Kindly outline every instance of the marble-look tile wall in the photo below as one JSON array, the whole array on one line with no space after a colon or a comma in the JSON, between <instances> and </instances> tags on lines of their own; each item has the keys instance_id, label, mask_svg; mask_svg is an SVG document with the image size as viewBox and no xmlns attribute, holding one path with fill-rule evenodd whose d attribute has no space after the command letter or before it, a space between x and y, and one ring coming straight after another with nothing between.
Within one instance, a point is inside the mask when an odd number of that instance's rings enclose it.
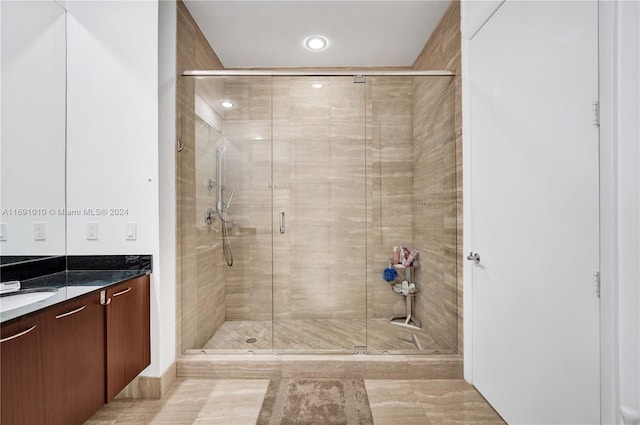
<instances>
[{"instance_id":1,"label":"marble-look tile wall","mask_svg":"<svg viewBox=\"0 0 640 425\"><path fill-rule=\"evenodd\" d=\"M208 93L204 97L230 100L236 105L233 109L222 111L225 154L225 199L235 190L233 201L229 208L234 266L224 268L226 320L270 320L272 316L272 292L276 319L325 317L364 318L365 304L365 193L364 86L354 86L351 78L324 79L322 91L312 88L310 78L298 78L234 77L226 78L216 94L215 78L200 80L199 93ZM277 214L285 210L287 231L282 236L278 230Z\"/></svg>"},{"instance_id":2,"label":"marble-look tile wall","mask_svg":"<svg viewBox=\"0 0 640 425\"><path fill-rule=\"evenodd\" d=\"M370 318L386 317L404 310L404 301L381 278L382 271L389 261L392 246L397 244L412 245L412 199L413 183L412 100L413 78L371 78L366 84L354 84L351 77L338 78L278 77L273 79L266 77L224 78L224 85L216 95L211 78L199 84L199 92L208 92L208 98L229 99L237 106L222 112L225 153L225 198L234 190L234 199L229 209L232 223L231 242L235 265L224 268L226 320L271 320L272 304L275 319L344 318L364 318L366 290ZM277 216L280 211L286 212L286 234L279 234ZM312 83L322 83L322 89L313 89ZM271 260L273 231L273 265Z\"/></svg>"},{"instance_id":3,"label":"marble-look tile wall","mask_svg":"<svg viewBox=\"0 0 640 425\"><path fill-rule=\"evenodd\" d=\"M415 280L419 293L415 299L415 313L436 343L443 349L457 350L457 341L456 238L457 234L456 207L456 189L454 97L454 81L452 77L430 77L426 78L415 78L413 90L414 131L413 229L414 245L420 252L420 264L415 273Z\"/></svg>"},{"instance_id":4,"label":"marble-look tile wall","mask_svg":"<svg viewBox=\"0 0 640 425\"><path fill-rule=\"evenodd\" d=\"M177 302L176 321L176 355L180 355L186 349L201 347L211 336L224 320L224 293L221 250L213 245L217 236L215 231L207 226L202 226L202 205L198 206L198 195L201 191L203 175L196 173L196 157L203 152L196 142L196 122L195 107L196 79L189 77L180 77L181 72L190 69L222 69L223 67L183 3L179 0L176 4L177 10L177 71L176 137L185 148L176 156L177 200L177 235L176 296Z\"/></svg>"},{"instance_id":5,"label":"marble-look tile wall","mask_svg":"<svg viewBox=\"0 0 640 425\"><path fill-rule=\"evenodd\" d=\"M463 354L463 269L462 265L463 257L462 249L463 227L462 178L462 121L461 80L461 46L460 23L460 0L453 0L449 7L412 67L417 70L449 70L455 73L454 81L455 91L454 111L455 117L455 145L456 195L457 210L456 217L457 239L455 252L449 254L456 259L457 280L457 350L459 354Z\"/></svg>"},{"instance_id":6,"label":"marble-look tile wall","mask_svg":"<svg viewBox=\"0 0 640 425\"><path fill-rule=\"evenodd\" d=\"M286 234L274 233L274 320L324 318L365 319L366 303L366 215L364 206L366 193L365 142L365 86L353 83L352 77L335 77L318 79L311 77L275 77L273 90L274 178L274 216L284 210L286 214ZM313 83L323 84L321 88L312 88Z\"/></svg>"},{"instance_id":7,"label":"marble-look tile wall","mask_svg":"<svg viewBox=\"0 0 640 425\"><path fill-rule=\"evenodd\" d=\"M414 171L413 154L413 77L387 77L367 77L366 87L367 105L367 251L367 266L368 318L387 318L394 314L402 314L405 310L405 297L392 291L392 286L382 279L382 274L391 259L393 246L413 247L413 212L412 208Z\"/></svg>"},{"instance_id":8,"label":"marble-look tile wall","mask_svg":"<svg viewBox=\"0 0 640 425\"><path fill-rule=\"evenodd\" d=\"M448 263L455 257L455 174L453 132L451 77L369 77L366 84L354 84L351 77L219 77L199 80L197 90L215 108L222 98L234 102L234 109L216 109L222 119L222 139L213 143L224 148L224 200L234 193L229 220L234 266L224 266L213 280L223 279L224 295L225 320L271 320L277 320L326 318L349 319L386 317L405 311L404 299L380 278L395 244L421 249L424 271L418 271L418 283L424 292L416 301L418 319L441 335L442 348L455 349L455 268ZM215 169L214 150L211 146L196 153L197 172L196 204L215 204L215 195L205 189L208 175L200 169ZM278 212L286 212L286 233L279 234ZM214 226L215 247L221 245L219 227ZM219 135L207 126L210 139ZM311 83L322 83L322 89L312 88ZM193 219L202 224L197 212Z\"/></svg>"}]
</instances>

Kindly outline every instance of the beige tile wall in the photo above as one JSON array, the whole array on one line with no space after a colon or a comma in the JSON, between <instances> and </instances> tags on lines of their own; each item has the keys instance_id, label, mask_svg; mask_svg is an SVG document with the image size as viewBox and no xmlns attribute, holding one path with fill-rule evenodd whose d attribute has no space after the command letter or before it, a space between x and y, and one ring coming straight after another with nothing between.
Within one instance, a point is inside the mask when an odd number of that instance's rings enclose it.
<instances>
[{"instance_id":1,"label":"beige tile wall","mask_svg":"<svg viewBox=\"0 0 640 425\"><path fill-rule=\"evenodd\" d=\"M238 225L239 233L230 232L234 265L215 270L196 263L197 276L184 276L184 282L206 275L216 284L206 295L207 280L196 294L183 294L185 302L206 305L209 294L221 295L216 288L224 287L225 320L270 320L273 312L275 319L343 318L348 319L380 318L405 311L404 300L381 277L395 244L421 249L425 272L417 275L424 292L416 301L418 318L441 335L442 348L455 349L455 268L448 263L455 255L455 149L451 150L453 135L451 78L369 77L367 84L354 84L351 77L332 78L286 77L229 77L198 80L197 91L206 95L215 110L219 99L231 99L237 106L230 110L216 109L223 119L223 138L213 143L225 146L225 199L235 189L229 226ZM215 148L196 145L196 205L215 204L215 196L206 190L207 173L201 169L214 168ZM190 226L203 227L198 207L191 211L187 196L183 212L193 218ZM277 213L286 211L288 231L282 236L278 231ZM221 243L219 226L211 230L218 250ZM183 320L197 323L200 316L186 312ZM213 303L209 319L222 317ZM427 202L437 208L431 212L420 206ZM206 237L199 239L200 250L206 249ZM313 82L324 84L321 90L310 87ZM218 136L209 128L209 138ZM199 259L207 264L204 253Z\"/></svg>"},{"instance_id":2,"label":"beige tile wall","mask_svg":"<svg viewBox=\"0 0 640 425\"><path fill-rule=\"evenodd\" d=\"M259 142L251 139L259 132L264 138L269 128L267 103L260 100L269 90L259 79L229 80L225 86L225 96L241 106L225 114L224 128L228 146L233 146L234 185L238 185L238 199L230 211L241 228L255 228L255 235L250 233L234 242L234 251L238 267L226 268L227 320L270 320L270 231L274 228L273 251L273 306L276 319L340 318L365 318L365 303L369 302L369 317L385 317L404 310L404 302L380 277L387 263L393 243L409 244L411 237L412 148L411 79L383 79L364 85L354 84L352 78L295 78L277 77L273 83L273 218L267 214L271 192L263 184L269 180L269 139ZM287 233L279 235L275 218L281 210L287 214ZM322 89L311 88L313 82L324 84ZM365 114L371 119L365 128ZM363 341L363 334L353 338Z\"/></svg>"},{"instance_id":3,"label":"beige tile wall","mask_svg":"<svg viewBox=\"0 0 640 425\"><path fill-rule=\"evenodd\" d=\"M370 318L380 318L404 311L404 299L393 291L380 277L395 244L419 248L430 263L423 274L434 284L424 285L424 295L417 300L418 317L449 336L440 338L448 349L455 340L455 310L452 317L448 307L456 301L454 268L449 264L455 248L455 184L454 149L434 149L432 145L453 146L453 116L450 78L370 77L365 85L353 84L351 77L339 78L277 77L273 83L273 177L274 215L270 214L271 203L270 168L270 78L228 78L219 97L233 100L238 107L224 113L227 172L226 185L237 190L230 211L242 234L232 238L235 265L225 269L227 320L270 320L272 301L276 319L340 318L363 318L365 281ZM271 232L278 224L274 217L282 210L287 213L287 233L282 235L275 231L273 241L273 270L271 264ZM435 213L415 206L428 200L439 208ZM323 89L312 89L312 82L321 82ZM271 273L272 269L274 295L271 299ZM436 249L424 239L428 236L435 243ZM414 119L414 108L419 111L420 117ZM414 166L422 173L414 177ZM453 222L447 218L453 212Z\"/></svg>"},{"instance_id":4,"label":"beige tile wall","mask_svg":"<svg viewBox=\"0 0 640 425\"><path fill-rule=\"evenodd\" d=\"M197 185L196 181L203 178L196 175L196 123L194 102L195 92L195 79L180 76L185 69L223 69L221 63L182 2L178 0L177 5L177 58L176 117L177 141L184 145L184 149L176 157L177 234L176 297L176 355L180 355L186 349L200 347L224 320L224 291L222 276L222 260L220 250L212 247L215 236L211 230L200 223L199 209L196 204Z\"/></svg>"},{"instance_id":5,"label":"beige tile wall","mask_svg":"<svg viewBox=\"0 0 640 425\"><path fill-rule=\"evenodd\" d=\"M456 257L457 291L457 350L459 354L463 353L463 270L462 266L463 256L462 250L463 230L462 173L462 121L461 80L461 46L460 23L460 0L454 0L449 7L412 67L417 70L450 70L456 74L454 78L455 90L455 107L456 182L457 204L456 223L457 233L456 252L450 254Z\"/></svg>"},{"instance_id":6,"label":"beige tile wall","mask_svg":"<svg viewBox=\"0 0 640 425\"><path fill-rule=\"evenodd\" d=\"M275 212L285 211L287 215L287 232L282 235L276 232L274 240L274 265L276 269L274 309L275 319L328 318L365 319L366 226L364 205L365 197L365 87L353 83L351 76L317 80L309 77L276 77L274 81L274 183L277 187ZM324 86L317 90L310 85L318 81Z\"/></svg>"},{"instance_id":7,"label":"beige tile wall","mask_svg":"<svg viewBox=\"0 0 640 425\"><path fill-rule=\"evenodd\" d=\"M415 273L417 287L420 291L415 300L415 310L418 318L438 345L444 349L457 350L457 324L456 237L457 233L456 208L456 190L454 96L454 81L452 77L415 78L413 92L414 130L413 230L415 248L420 251L420 264Z\"/></svg>"},{"instance_id":8,"label":"beige tile wall","mask_svg":"<svg viewBox=\"0 0 640 425\"><path fill-rule=\"evenodd\" d=\"M368 77L366 85L367 89L367 186L368 194L367 205L368 229L367 236L368 262L367 266L368 318L387 318L394 314L402 314L405 310L405 297L392 291L392 287L382 279L382 274L391 259L393 246L413 246L413 210L412 212L414 166L413 161L413 94L413 77Z\"/></svg>"}]
</instances>

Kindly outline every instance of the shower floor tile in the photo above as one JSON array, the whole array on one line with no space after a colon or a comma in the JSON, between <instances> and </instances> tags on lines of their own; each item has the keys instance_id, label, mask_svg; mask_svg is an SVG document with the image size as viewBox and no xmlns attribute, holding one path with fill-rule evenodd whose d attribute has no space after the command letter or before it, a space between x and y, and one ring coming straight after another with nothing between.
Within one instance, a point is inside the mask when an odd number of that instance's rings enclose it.
<instances>
[{"instance_id":1,"label":"shower floor tile","mask_svg":"<svg viewBox=\"0 0 640 425\"><path fill-rule=\"evenodd\" d=\"M284 351L338 351L353 352L356 346L367 346L367 352L414 353L429 354L433 353L452 354L453 350L439 347L424 328L417 330L395 325L384 319L370 319L366 330L364 320L350 319L315 319L311 320L279 320L274 323L275 336L272 336L272 321L226 321L201 349L224 352L233 351ZM413 341L414 333L422 349L420 351Z\"/></svg>"}]
</instances>

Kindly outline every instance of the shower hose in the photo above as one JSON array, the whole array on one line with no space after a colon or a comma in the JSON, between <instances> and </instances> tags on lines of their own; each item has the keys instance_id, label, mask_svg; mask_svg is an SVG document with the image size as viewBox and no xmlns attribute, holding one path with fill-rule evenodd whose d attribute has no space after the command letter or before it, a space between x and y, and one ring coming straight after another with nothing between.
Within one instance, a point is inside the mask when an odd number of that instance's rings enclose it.
<instances>
[{"instance_id":1,"label":"shower hose","mask_svg":"<svg viewBox=\"0 0 640 425\"><path fill-rule=\"evenodd\" d=\"M223 246L223 252L226 263L229 267L233 265L233 257L229 238L228 227L226 219L227 213L226 215L226 208L222 214L220 214L222 232Z\"/></svg>"}]
</instances>

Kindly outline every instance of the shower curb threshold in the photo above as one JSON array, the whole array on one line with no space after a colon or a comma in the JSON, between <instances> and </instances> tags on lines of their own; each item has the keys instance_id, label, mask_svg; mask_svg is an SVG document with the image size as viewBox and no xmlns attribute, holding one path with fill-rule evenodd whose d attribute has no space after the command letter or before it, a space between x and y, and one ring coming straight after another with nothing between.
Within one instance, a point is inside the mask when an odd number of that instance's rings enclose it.
<instances>
[{"instance_id":1,"label":"shower curb threshold","mask_svg":"<svg viewBox=\"0 0 640 425\"><path fill-rule=\"evenodd\" d=\"M201 355L183 355L177 361L177 377L195 377L221 379L262 379L276 377L354 378L371 379L392 379L413 380L436 379L463 379L463 361L461 355L431 355L427 356L387 355L354 355L272 354L206 354Z\"/></svg>"}]
</instances>

